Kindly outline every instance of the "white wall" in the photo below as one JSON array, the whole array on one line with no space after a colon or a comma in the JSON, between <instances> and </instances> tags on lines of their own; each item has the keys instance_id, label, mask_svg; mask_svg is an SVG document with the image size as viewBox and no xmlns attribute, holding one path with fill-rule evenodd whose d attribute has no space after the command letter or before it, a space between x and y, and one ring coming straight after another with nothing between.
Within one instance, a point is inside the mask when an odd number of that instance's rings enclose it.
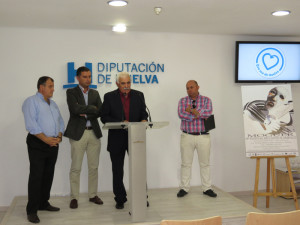
<instances>
[{"instance_id":1,"label":"white wall","mask_svg":"<svg viewBox=\"0 0 300 225\"><path fill-rule=\"evenodd\" d=\"M240 85L234 83L234 72L235 40L297 40L292 38L284 38L202 35L163 33L137 33L115 34L110 32L79 30L61 30L39 29L0 28L1 95L0 144L1 148L0 165L0 206L8 206L16 195L26 195L29 166L27 151L25 140L27 134L24 124L21 106L26 97L35 94L37 79L44 74L55 78L55 87L54 100L59 104L66 125L69 117L65 95L62 85L67 83L67 62L75 62L78 68L86 62L93 62L94 75L96 75L96 62L124 62L165 63L165 72L159 76L159 84L149 85L132 85L132 87L144 92L147 104L150 109L153 121L170 121L170 125L165 129L148 131L148 165L148 188L177 187L179 182L180 162L180 151L179 146L180 132L179 128L180 124L177 114L178 99L186 95L185 86L187 80L196 79L200 85L200 93L212 98L217 128L212 132L212 152L211 159L213 184L227 191L235 191L252 190L254 185L255 160L245 158L245 149L243 136L242 107ZM52 191L52 195L69 195L70 146L68 140L64 139L60 148ZM112 179L110 158L106 148L107 131L104 131L99 170L99 191L112 191ZM87 166L84 160L81 178L81 192L87 192ZM192 185L200 185L198 164L194 160ZM102 98L105 93L116 88L115 84L109 85L105 84L97 86ZM300 134L300 104L295 104L296 130ZM292 84L294 103L299 102L300 89L299 84ZM264 188L265 182L264 162L262 168L260 188ZM125 182L128 187L128 174L126 170L125 175Z\"/></svg>"}]
</instances>

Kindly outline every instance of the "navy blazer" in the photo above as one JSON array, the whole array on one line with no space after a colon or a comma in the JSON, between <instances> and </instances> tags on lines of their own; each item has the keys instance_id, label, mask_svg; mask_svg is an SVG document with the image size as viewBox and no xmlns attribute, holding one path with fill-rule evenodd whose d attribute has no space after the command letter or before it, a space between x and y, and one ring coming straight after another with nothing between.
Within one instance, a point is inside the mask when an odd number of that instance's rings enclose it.
<instances>
[{"instance_id":1,"label":"navy blazer","mask_svg":"<svg viewBox=\"0 0 300 225\"><path fill-rule=\"evenodd\" d=\"M121 122L125 120L125 116L120 94L119 89L109 92L104 95L104 101L102 107L101 115L101 119L102 123L113 122ZM143 120L147 120L148 116L146 109L145 101L143 93L139 91L131 89L130 92L129 120L129 122L139 122ZM116 151L124 145L123 141L126 141L127 135L124 135L124 130L114 129L110 129L108 133L108 142L107 151Z\"/></svg>"},{"instance_id":2,"label":"navy blazer","mask_svg":"<svg viewBox=\"0 0 300 225\"><path fill-rule=\"evenodd\" d=\"M69 121L64 135L65 136L72 139L77 141L80 140L85 130L87 120L90 120L93 130L97 138L102 138L102 133L99 125L98 118L100 114L102 106L102 102L100 97L98 91L93 89L89 89L88 96L88 105L86 105L84 97L82 91L78 85L77 87L73 88L67 90L66 95L67 93L67 101L69 109L70 115ZM86 114L87 118L83 116L80 116L80 114Z\"/></svg>"}]
</instances>

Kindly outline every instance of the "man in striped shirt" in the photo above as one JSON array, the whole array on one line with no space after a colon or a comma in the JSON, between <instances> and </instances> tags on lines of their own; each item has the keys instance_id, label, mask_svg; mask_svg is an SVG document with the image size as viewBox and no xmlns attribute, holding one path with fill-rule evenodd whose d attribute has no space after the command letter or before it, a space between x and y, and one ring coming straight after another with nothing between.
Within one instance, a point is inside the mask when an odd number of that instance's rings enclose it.
<instances>
[{"instance_id":1,"label":"man in striped shirt","mask_svg":"<svg viewBox=\"0 0 300 225\"><path fill-rule=\"evenodd\" d=\"M184 197L188 192L190 187L191 169L193 159L194 151L196 148L200 167L200 172L203 194L207 195L211 197L215 197L218 195L211 189L210 166L209 168L210 154L210 137L209 133L205 131L204 122L212 113L212 104L209 98L199 94L199 88L198 84L195 80L191 80L186 83L186 88L188 96L180 99L178 106L178 114L181 121L181 130L182 130L180 146L181 150L181 157L182 161L181 166L181 178L180 189L176 197Z\"/></svg>"}]
</instances>

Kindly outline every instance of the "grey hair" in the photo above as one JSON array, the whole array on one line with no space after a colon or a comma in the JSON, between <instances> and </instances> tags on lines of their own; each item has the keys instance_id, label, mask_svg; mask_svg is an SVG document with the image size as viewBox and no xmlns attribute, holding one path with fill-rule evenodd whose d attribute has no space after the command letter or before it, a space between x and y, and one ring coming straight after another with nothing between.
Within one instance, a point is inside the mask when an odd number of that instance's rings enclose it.
<instances>
[{"instance_id":1,"label":"grey hair","mask_svg":"<svg viewBox=\"0 0 300 225\"><path fill-rule=\"evenodd\" d=\"M130 73L125 72L121 72L117 75L116 80L116 81L119 85L119 79L122 78L129 77L131 81L131 78L129 74Z\"/></svg>"}]
</instances>

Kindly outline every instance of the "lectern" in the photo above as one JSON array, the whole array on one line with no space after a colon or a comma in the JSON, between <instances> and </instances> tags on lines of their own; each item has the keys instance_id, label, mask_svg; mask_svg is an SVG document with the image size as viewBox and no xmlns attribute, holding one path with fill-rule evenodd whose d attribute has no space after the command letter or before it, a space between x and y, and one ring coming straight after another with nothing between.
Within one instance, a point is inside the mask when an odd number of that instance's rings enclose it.
<instances>
[{"instance_id":1,"label":"lectern","mask_svg":"<svg viewBox=\"0 0 300 225\"><path fill-rule=\"evenodd\" d=\"M106 123L103 127L103 129L128 129L129 170L129 197L130 211L132 222L141 222L145 221L147 204L146 181L146 129L158 129L166 126L170 123L168 122L116 122L118 123L113 122L111 123Z\"/></svg>"}]
</instances>

